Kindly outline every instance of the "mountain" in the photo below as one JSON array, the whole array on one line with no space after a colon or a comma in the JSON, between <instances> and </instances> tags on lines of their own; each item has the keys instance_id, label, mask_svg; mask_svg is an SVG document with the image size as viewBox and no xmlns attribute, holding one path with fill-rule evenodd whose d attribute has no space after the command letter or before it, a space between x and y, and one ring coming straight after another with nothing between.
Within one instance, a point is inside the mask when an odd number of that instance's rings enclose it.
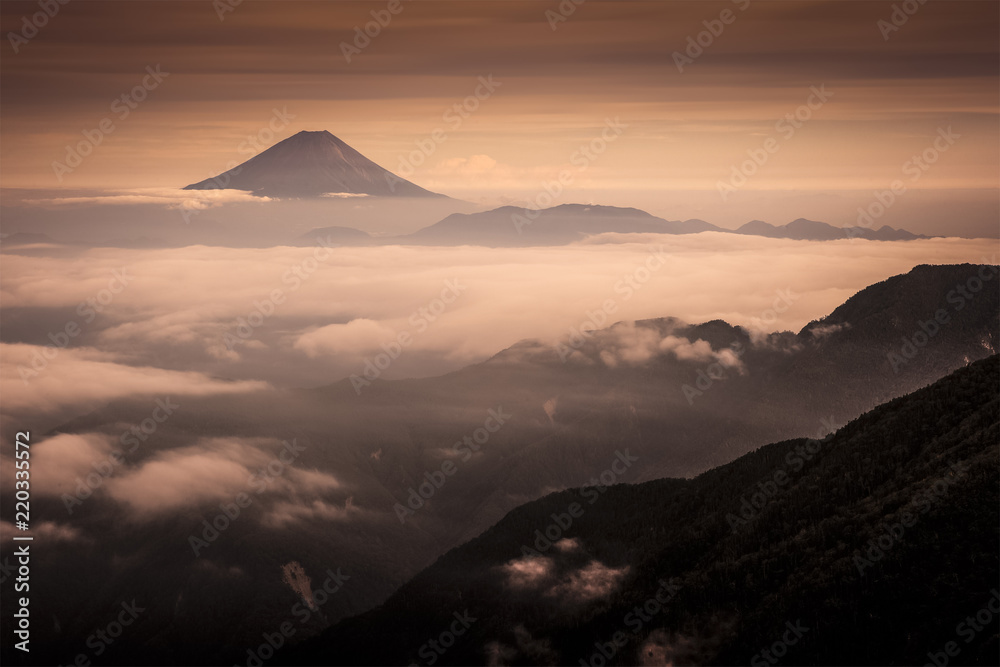
<instances>
[{"instance_id":1,"label":"mountain","mask_svg":"<svg viewBox=\"0 0 1000 667\"><path fill-rule=\"evenodd\" d=\"M848 238L860 238L870 240L892 241L911 240L929 237L914 234L902 229L897 230L886 225L876 230L863 227L837 227L826 223L800 218L785 225L777 226L758 220L750 221L739 228L733 233L774 238L786 238L796 240L808 240L817 241L836 240Z\"/></svg>"},{"instance_id":2,"label":"mountain","mask_svg":"<svg viewBox=\"0 0 1000 667\"><path fill-rule=\"evenodd\" d=\"M846 232L846 235L851 236L883 241L908 240L932 238L928 236L915 234L904 229L896 229L887 225L885 225L876 230L872 230L862 227L856 227L844 228L847 230L855 230Z\"/></svg>"},{"instance_id":3,"label":"mountain","mask_svg":"<svg viewBox=\"0 0 1000 667\"><path fill-rule=\"evenodd\" d=\"M357 246L372 245L376 240L366 232L354 228L337 226L332 226L314 229L297 238L294 245L313 246L318 243L330 246Z\"/></svg>"},{"instance_id":4,"label":"mountain","mask_svg":"<svg viewBox=\"0 0 1000 667\"><path fill-rule=\"evenodd\" d=\"M234 189L249 191L261 196L286 197L320 197L327 194L349 194L388 197L441 197L391 173L373 162L327 131L302 131L269 148L238 166L217 176L186 186L188 190Z\"/></svg>"},{"instance_id":5,"label":"mountain","mask_svg":"<svg viewBox=\"0 0 1000 667\"><path fill-rule=\"evenodd\" d=\"M588 235L612 232L621 233L649 233L682 234L724 230L701 220L668 221L634 208L576 204L565 204L545 209L537 210L508 206L484 212L468 214L455 213L435 224L403 237L409 243L427 244L505 246L546 245L560 245L579 240Z\"/></svg>"},{"instance_id":6,"label":"mountain","mask_svg":"<svg viewBox=\"0 0 1000 667\"><path fill-rule=\"evenodd\" d=\"M439 245L479 245L491 247L513 247L562 245L583 239L587 236L605 233L637 233L690 234L708 231L725 232L728 231L701 220L669 221L634 208L576 204L566 204L538 210L511 206L470 214L456 213L411 234L373 239L356 238L367 245L373 242L386 244ZM321 233L322 229L309 231L307 236L312 239ZM346 245L351 239L344 238Z\"/></svg>"},{"instance_id":7,"label":"mountain","mask_svg":"<svg viewBox=\"0 0 1000 667\"><path fill-rule=\"evenodd\" d=\"M80 540L33 563L32 599L43 608L74 610L35 627L39 664L70 664L81 649L79 639L99 628L124 597L157 602L101 658L102 664L139 664L153 654L162 664L246 664L247 653L289 620L299 640L378 605L450 549L476 538L518 507L557 491L582 487L615 465L618 483L694 477L769 443L825 434L885 402L914 391L994 353L1000 341L996 266L921 266L868 287L801 331L756 335L718 319L696 325L667 317L631 323L597 318L585 336L578 329L557 344L526 339L483 362L440 377L392 380L373 379L357 391L352 377L318 389L281 390L270 387L237 395L209 395L190 401L128 459L129 468L162 462L196 446L232 454L226 442L267 438L295 440L304 449L295 462L292 497L277 481L195 557L190 541L232 501L231 493L194 501L183 514L143 523L101 488L71 516ZM149 417L149 401L141 396L117 400L59 426L56 433L119 438L125 424L139 424ZM297 562L317 589L331 567L352 578L304 621L292 612L304 599L283 578L284 566ZM710 576L723 588L761 580L757 570ZM57 495L32 498L41 517L67 514ZM672 505L670 499L644 507L643 530L665 525L657 512ZM793 571L788 562L768 553L767 574ZM486 436L476 452L456 451L453 443ZM505 415L501 429L484 434L490 410ZM431 489L446 461L455 467L446 482ZM98 581L73 578L77 566L100 574ZM627 449L636 460L623 469L617 454ZM13 613L8 595L0 599L0 612ZM637 538L642 532L622 514L622 522ZM316 477L336 479L335 486L318 486ZM604 553L599 562L615 565Z\"/></svg>"},{"instance_id":8,"label":"mountain","mask_svg":"<svg viewBox=\"0 0 1000 667\"><path fill-rule=\"evenodd\" d=\"M821 440L794 440L771 444L692 479L663 479L641 484L596 485L555 493L515 509L481 536L445 554L372 612L347 620L277 657L278 664L559 664L566 665L773 664L786 655L788 664L840 665L945 664L960 651L959 664L995 665L998 653L996 614L1000 525L997 458L1000 451L999 359L995 354L914 393L882 405Z\"/></svg>"},{"instance_id":9,"label":"mountain","mask_svg":"<svg viewBox=\"0 0 1000 667\"><path fill-rule=\"evenodd\" d=\"M588 236L606 233L694 234L707 231L790 239L820 241L853 238L872 240L911 240L924 237L886 226L876 231L856 227L840 228L824 223L800 219L779 227L760 221L751 221L735 231L721 228L701 220L672 221L657 217L639 209L597 205L565 204L541 210L510 206L474 213L456 213L411 234L374 239L357 235L353 240L344 235L342 239L344 245L396 244L453 246L458 245L475 245L491 247L517 247L563 245L580 240ZM322 230L309 231L308 238L315 238Z\"/></svg>"}]
</instances>

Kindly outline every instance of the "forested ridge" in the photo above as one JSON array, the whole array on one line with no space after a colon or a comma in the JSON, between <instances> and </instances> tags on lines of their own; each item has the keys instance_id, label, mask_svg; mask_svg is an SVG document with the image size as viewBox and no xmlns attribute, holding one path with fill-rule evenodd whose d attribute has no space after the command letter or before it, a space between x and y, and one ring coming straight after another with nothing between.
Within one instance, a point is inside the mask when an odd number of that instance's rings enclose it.
<instances>
[{"instance_id":1,"label":"forested ridge","mask_svg":"<svg viewBox=\"0 0 1000 667\"><path fill-rule=\"evenodd\" d=\"M960 649L948 664L998 664L997 615L982 631L957 633L960 622L985 608L1000 578L997 549L1000 521L998 506L998 443L1000 439L1000 360L996 355L961 369L926 388L884 404L819 440L792 440L768 445L690 480L667 479L555 493L516 509L479 537L447 553L372 612L345 620L279 658L291 663L363 664L390 663L484 664L493 660L509 664L633 664L671 661L678 664L770 664L761 653L786 636L796 640L768 658L784 664L924 664L950 640ZM626 572L610 593L583 602L553 593L594 560L609 571ZM530 561L532 550L553 568L537 587L513 587L507 564ZM427 650L427 642L449 628L454 613L466 611L477 620L446 651ZM562 551L537 538L576 502L582 510L569 527L551 532L579 547ZM677 589L667 604L640 624L630 612L652 599L667 582ZM609 643L618 632L624 646ZM788 627L809 628L791 636Z\"/></svg>"}]
</instances>

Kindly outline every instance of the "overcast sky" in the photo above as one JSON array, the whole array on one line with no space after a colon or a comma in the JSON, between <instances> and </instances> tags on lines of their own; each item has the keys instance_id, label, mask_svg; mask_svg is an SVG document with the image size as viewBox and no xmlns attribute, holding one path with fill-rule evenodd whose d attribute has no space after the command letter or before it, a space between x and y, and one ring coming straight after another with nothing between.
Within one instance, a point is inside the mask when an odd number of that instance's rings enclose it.
<instances>
[{"instance_id":1,"label":"overcast sky","mask_svg":"<svg viewBox=\"0 0 1000 667\"><path fill-rule=\"evenodd\" d=\"M457 196L527 199L572 164L578 149L600 135L608 118L626 126L583 171L575 171L571 190L604 194L603 203L624 203L633 191L638 206L651 190L701 191L718 201L718 184L771 137L779 148L741 188L741 194L773 190L833 191L882 189L903 178L909 190L997 188L998 3L929 1L892 32L877 22L893 20L891 2L586 2L558 23L559 2L403 2L401 11L348 63L340 47L387 2L243 2L221 17L211 2L100 2L72 0L15 51L8 38L39 5L4 1L2 5L2 175L4 187L85 188L174 187L200 180L250 156L244 140L269 125L275 107L295 116L270 139L272 143L301 130L327 129L390 171L400 171L419 140L434 150L408 178L425 187ZM107 117L116 127L78 168L58 182L51 164ZM906 162L932 145L940 129L951 127L959 137L918 180L905 174ZM141 84L149 66L169 73L125 119L112 110L112 101ZM477 90L479 77L491 77L501 85L456 127L443 114ZM674 56L726 10L731 21L679 72ZM810 100L812 85L832 93L790 137L775 124Z\"/></svg>"}]
</instances>

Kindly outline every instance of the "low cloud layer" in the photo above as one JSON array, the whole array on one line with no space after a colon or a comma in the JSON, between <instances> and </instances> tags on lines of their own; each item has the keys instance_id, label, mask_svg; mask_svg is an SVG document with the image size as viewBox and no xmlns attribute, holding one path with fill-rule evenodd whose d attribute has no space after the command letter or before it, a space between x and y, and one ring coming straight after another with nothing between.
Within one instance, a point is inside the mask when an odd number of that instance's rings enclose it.
<instances>
[{"instance_id":1,"label":"low cloud layer","mask_svg":"<svg viewBox=\"0 0 1000 667\"><path fill-rule=\"evenodd\" d=\"M147 459L135 461L139 455L127 455L115 439L100 433L58 434L32 444L33 492L44 497L63 498L64 494L79 496L79 489L89 489L84 498L93 493L114 501L134 520L142 521L221 502L232 502L241 493L254 498L268 498L262 523L273 527L310 519L333 520L346 517L351 510L349 501L340 500L342 485L332 474L303 468L280 457L284 443L267 438L200 438L190 445L151 454ZM13 486L13 465L5 465L4 484Z\"/></svg>"},{"instance_id":2,"label":"low cloud layer","mask_svg":"<svg viewBox=\"0 0 1000 667\"><path fill-rule=\"evenodd\" d=\"M378 362L381 378L437 375L483 360L522 339L535 339L552 346L584 328L599 329L620 322L671 316L693 324L718 319L759 331L794 330L830 312L862 288L920 264L995 261L995 244L983 240L935 239L903 243L845 241L814 243L707 233L687 236L607 235L571 246L521 249L410 247L336 248L323 257L312 248L239 249L195 246L176 249L65 249L33 256L5 253L2 279L4 409L13 412L92 408L116 397L137 394L203 395L254 391L267 386L316 386L338 381ZM626 324L614 330L603 362L610 364L640 364L654 355L728 363L724 352L678 336L655 337ZM647 258L661 245L665 262L656 271L647 271ZM39 371L23 382L22 371L34 361ZM40 361L35 357L47 349L55 358Z\"/></svg>"},{"instance_id":3,"label":"low cloud layer","mask_svg":"<svg viewBox=\"0 0 1000 667\"><path fill-rule=\"evenodd\" d=\"M174 188L140 188L99 195L39 198L23 200L27 204L49 207L88 205L124 205L147 204L160 205L172 209L203 210L228 203L241 202L254 202L271 201L271 198L254 196L251 192L230 189L214 190L186 190Z\"/></svg>"},{"instance_id":4,"label":"low cloud layer","mask_svg":"<svg viewBox=\"0 0 1000 667\"><path fill-rule=\"evenodd\" d=\"M58 434L31 445L32 491L41 496L59 496L64 493L72 494L79 480L94 471L93 464L105 458L113 448L111 438L102 434L86 433L84 434ZM4 468L9 472L3 476L6 487L12 488L14 482L13 461L5 461Z\"/></svg>"},{"instance_id":5,"label":"low cloud layer","mask_svg":"<svg viewBox=\"0 0 1000 667\"><path fill-rule=\"evenodd\" d=\"M233 440L219 440L194 447L169 451L107 482L107 493L113 499L129 507L135 515L143 517L163 513L169 514L183 507L194 507L209 501L230 500L240 493L249 491L252 474L251 469L255 464L264 465L268 459L265 453L248 444Z\"/></svg>"},{"instance_id":6,"label":"low cloud layer","mask_svg":"<svg viewBox=\"0 0 1000 667\"><path fill-rule=\"evenodd\" d=\"M590 342L600 350L599 359L607 366L612 368L622 365L642 365L662 355L670 356L678 360L705 363L718 363L725 368L742 369L742 363L738 355L731 349L714 350L709 342L701 339L691 340L685 337L671 334L661 335L656 329L638 326L632 321L618 324L611 328L594 333L590 337ZM590 361L581 353L575 351L566 357L568 361ZM563 344L570 345L572 341L568 341Z\"/></svg>"},{"instance_id":7,"label":"low cloud layer","mask_svg":"<svg viewBox=\"0 0 1000 667\"><path fill-rule=\"evenodd\" d=\"M58 348L40 345L0 344L0 390L4 395L3 413L22 416L29 414L57 412L69 409L79 411L91 409L117 398L139 396L175 397L241 393L267 389L267 383L260 381L225 382L195 371L181 371L115 362L115 358L125 361L134 356L126 350L103 352L90 348Z\"/></svg>"}]
</instances>

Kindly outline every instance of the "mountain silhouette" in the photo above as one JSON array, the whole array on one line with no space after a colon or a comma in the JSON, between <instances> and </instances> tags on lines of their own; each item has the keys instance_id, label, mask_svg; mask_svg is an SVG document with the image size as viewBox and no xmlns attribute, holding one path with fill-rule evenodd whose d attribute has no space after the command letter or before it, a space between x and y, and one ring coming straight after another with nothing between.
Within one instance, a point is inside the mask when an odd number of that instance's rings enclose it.
<instances>
[{"instance_id":1,"label":"mountain silhouette","mask_svg":"<svg viewBox=\"0 0 1000 667\"><path fill-rule=\"evenodd\" d=\"M812 241L859 239L877 241L907 241L926 237L885 226L877 230L855 227L843 228L821 222L798 219L786 225L776 226L757 220L748 223L736 230L725 229L699 219L667 220L635 208L573 203L542 209L531 209L515 206L505 206L491 210L472 213L454 213L435 223L409 234L374 238L358 230L348 233L350 228L337 227L337 245L435 245L442 246L475 245L490 247L522 247L566 245L593 235L608 233L631 234L660 234L681 235L708 232ZM310 245L327 228L318 228L293 242L302 245Z\"/></svg>"},{"instance_id":2,"label":"mountain silhouette","mask_svg":"<svg viewBox=\"0 0 1000 667\"><path fill-rule=\"evenodd\" d=\"M609 232L683 234L725 230L701 220L669 221L635 208L577 204L564 204L545 209L536 210L507 206L484 212L468 214L457 213L406 237L407 242L418 244L471 244L493 246L557 245L569 243L590 235Z\"/></svg>"},{"instance_id":3,"label":"mountain silhouette","mask_svg":"<svg viewBox=\"0 0 1000 667\"><path fill-rule=\"evenodd\" d=\"M317 197L340 194L377 196L382 197L445 197L439 194L431 192L397 176L373 162L328 131L302 131L269 148L251 159L217 176L186 186L187 190L235 189L249 191L260 196L287 197Z\"/></svg>"},{"instance_id":4,"label":"mountain silhouette","mask_svg":"<svg viewBox=\"0 0 1000 667\"><path fill-rule=\"evenodd\" d=\"M997 427L1000 414L995 389L1000 363L995 354L918 391L879 406L826 437L785 441L768 445L692 479L662 479L640 484L593 485L554 493L513 510L482 535L448 552L372 611L346 620L279 656L274 664L410 664L432 656L437 664L489 664L497 652L510 664L616 665L641 664L766 665L761 652L783 637L790 664L919 664L955 637L954 621L974 614L997 596ZM960 664L996 665L996 626L962 639ZM444 650L427 642L449 627L455 611L476 621Z\"/></svg>"},{"instance_id":5,"label":"mountain silhouette","mask_svg":"<svg viewBox=\"0 0 1000 667\"><path fill-rule=\"evenodd\" d=\"M743 225L734 232L738 234L791 239L820 241L853 238L887 241L911 240L929 237L915 234L903 229L895 229L887 225L877 229L856 226L841 228L822 222L799 218L787 224L777 226L758 220L754 220Z\"/></svg>"}]
</instances>

